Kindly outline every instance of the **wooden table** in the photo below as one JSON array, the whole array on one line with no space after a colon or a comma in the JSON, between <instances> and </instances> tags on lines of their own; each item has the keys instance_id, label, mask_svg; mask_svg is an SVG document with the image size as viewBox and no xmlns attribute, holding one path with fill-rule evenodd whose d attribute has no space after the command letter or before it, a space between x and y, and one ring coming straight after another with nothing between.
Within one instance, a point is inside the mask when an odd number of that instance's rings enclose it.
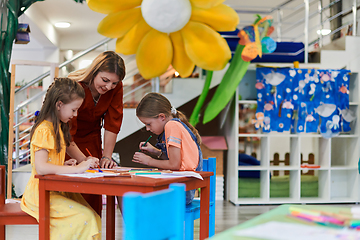
<instances>
[{"instance_id":1,"label":"wooden table","mask_svg":"<svg viewBox=\"0 0 360 240\"><path fill-rule=\"evenodd\" d=\"M211 172L197 172L202 176L204 180L202 180L192 177L166 178L152 178L140 176L124 177L119 177L83 178L72 177L57 175L36 175L35 177L39 179L39 240L45 240L50 239L50 227L49 229L50 219L49 215L50 213L50 191L57 191L70 192L105 195L107 196L106 215L106 239L115 240L115 196L122 196L127 192L131 191L144 193L156 191L168 188L169 184L174 183L182 183L186 184L186 190L201 188L200 203L200 240L207 238L209 233L209 213L210 177L214 174Z\"/></svg>"}]
</instances>

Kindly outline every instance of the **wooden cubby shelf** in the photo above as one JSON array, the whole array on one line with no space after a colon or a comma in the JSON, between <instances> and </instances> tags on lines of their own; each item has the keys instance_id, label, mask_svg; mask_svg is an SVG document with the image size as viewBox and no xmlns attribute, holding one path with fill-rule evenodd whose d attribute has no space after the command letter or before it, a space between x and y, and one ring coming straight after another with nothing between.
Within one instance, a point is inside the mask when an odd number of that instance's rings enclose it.
<instances>
[{"instance_id":1,"label":"wooden cubby shelf","mask_svg":"<svg viewBox=\"0 0 360 240\"><path fill-rule=\"evenodd\" d=\"M239 94L241 87L239 86L226 117L224 131L228 146L227 167L226 171L227 177L226 185L227 189L227 199L236 205L247 204L272 204L295 203L352 203L359 202L359 172L358 168L360 143L359 120L351 122L351 132L342 132L337 136L327 139L323 138L320 133L297 133L293 134L289 132L279 133L275 132L265 133L250 127L251 115L255 114L254 107L256 100L239 100ZM349 87L350 109L354 111L357 117L360 116L360 95L358 73L351 73ZM254 156L261 163L257 166L239 166L239 152ZM256 177L239 177L241 171L246 171ZM305 168L300 165L304 164L316 165L320 168ZM248 73L245 77L255 78L255 73ZM247 118L247 124L242 120Z\"/></svg>"}]
</instances>

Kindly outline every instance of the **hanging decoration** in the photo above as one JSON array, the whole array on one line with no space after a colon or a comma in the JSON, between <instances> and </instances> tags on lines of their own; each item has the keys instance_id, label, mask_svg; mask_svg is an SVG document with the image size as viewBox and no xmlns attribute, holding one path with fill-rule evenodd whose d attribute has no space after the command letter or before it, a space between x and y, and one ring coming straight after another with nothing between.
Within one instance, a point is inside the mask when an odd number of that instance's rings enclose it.
<instances>
[{"instance_id":1,"label":"hanging decoration","mask_svg":"<svg viewBox=\"0 0 360 240\"><path fill-rule=\"evenodd\" d=\"M310 133L320 132L324 138L330 138L337 135L342 131L347 132L351 130L349 123L357 118L349 106L349 77L350 71L345 69L337 70L298 69L290 68L275 68L261 67L256 70L257 105L256 118L253 123L257 129L262 128L263 132L267 132L274 131L278 132L289 131L297 133L305 132Z\"/></svg>"},{"instance_id":2,"label":"hanging decoration","mask_svg":"<svg viewBox=\"0 0 360 240\"><path fill-rule=\"evenodd\" d=\"M25 23L19 23L15 39L15 44L26 44L30 42L30 29L29 24Z\"/></svg>"},{"instance_id":3,"label":"hanging decoration","mask_svg":"<svg viewBox=\"0 0 360 240\"><path fill-rule=\"evenodd\" d=\"M207 70L222 70L231 58L231 52L225 40L217 31L234 31L239 21L237 13L232 9L218 0L124 0L120 1L114 0L105 1L101 0L87 0L88 7L97 12L108 14L98 25L98 32L106 37L117 38L116 51L123 54L136 54L137 66L141 75L146 79L157 77L165 73L171 63L182 78L190 75L196 65Z\"/></svg>"}]
</instances>

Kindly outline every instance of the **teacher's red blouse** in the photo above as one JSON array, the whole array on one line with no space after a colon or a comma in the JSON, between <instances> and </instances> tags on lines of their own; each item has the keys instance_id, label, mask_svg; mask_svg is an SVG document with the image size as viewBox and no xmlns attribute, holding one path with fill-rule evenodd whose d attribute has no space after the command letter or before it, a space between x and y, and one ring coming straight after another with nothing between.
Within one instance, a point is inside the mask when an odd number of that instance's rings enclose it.
<instances>
[{"instance_id":1,"label":"teacher's red blouse","mask_svg":"<svg viewBox=\"0 0 360 240\"><path fill-rule=\"evenodd\" d=\"M103 126L105 129L116 134L120 131L123 117L123 86L122 81L113 89L101 95L96 107L89 88L85 83L80 82L85 91L85 98L81 106L78 111L78 115L72 119L70 132L75 142L83 153L88 156L86 149L87 148L94 157L101 158L102 154L101 149L101 137L102 119L104 119Z\"/></svg>"}]
</instances>

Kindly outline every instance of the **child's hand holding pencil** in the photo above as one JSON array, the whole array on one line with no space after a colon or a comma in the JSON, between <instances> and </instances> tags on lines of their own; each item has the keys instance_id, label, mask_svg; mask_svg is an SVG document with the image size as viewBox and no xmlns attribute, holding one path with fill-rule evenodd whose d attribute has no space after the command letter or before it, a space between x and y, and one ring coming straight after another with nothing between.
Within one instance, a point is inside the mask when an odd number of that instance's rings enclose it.
<instances>
[{"instance_id":1,"label":"child's hand holding pencil","mask_svg":"<svg viewBox=\"0 0 360 240\"><path fill-rule=\"evenodd\" d=\"M142 144L141 142L140 144L139 151L137 152L141 152L143 146L144 147L145 147L150 139L151 139L152 135L150 135L146 141Z\"/></svg>"},{"instance_id":2,"label":"child's hand holding pencil","mask_svg":"<svg viewBox=\"0 0 360 240\"><path fill-rule=\"evenodd\" d=\"M100 168L99 161L97 158L96 166L97 164L96 168L97 167L99 172L103 172L102 171ZM86 147L86 150L91 157L92 157L92 155L88 149ZM95 169L95 166L94 167Z\"/></svg>"},{"instance_id":3,"label":"child's hand holding pencil","mask_svg":"<svg viewBox=\"0 0 360 240\"><path fill-rule=\"evenodd\" d=\"M148 139L144 142L140 142L139 147L139 148L138 152L149 154L156 156L160 155L159 154L159 149L150 144L149 141L150 140L152 136L150 135Z\"/></svg>"}]
</instances>

